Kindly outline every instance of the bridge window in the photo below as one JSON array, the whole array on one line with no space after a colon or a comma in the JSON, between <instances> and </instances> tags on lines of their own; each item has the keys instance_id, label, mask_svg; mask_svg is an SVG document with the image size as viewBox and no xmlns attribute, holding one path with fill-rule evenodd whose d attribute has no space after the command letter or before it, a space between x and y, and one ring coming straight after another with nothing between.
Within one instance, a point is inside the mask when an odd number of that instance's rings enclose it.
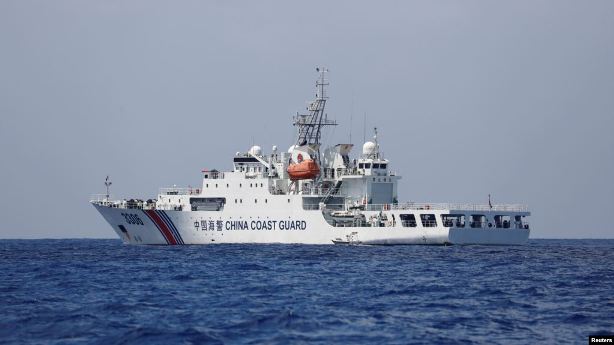
<instances>
[{"instance_id":1,"label":"bridge window","mask_svg":"<svg viewBox=\"0 0 614 345\"><path fill-rule=\"evenodd\" d=\"M387 168L387 164L383 163L381 164L380 165L380 169L386 169Z\"/></svg>"},{"instance_id":2,"label":"bridge window","mask_svg":"<svg viewBox=\"0 0 614 345\"><path fill-rule=\"evenodd\" d=\"M373 169L379 169L380 168L380 164L376 163L373 163Z\"/></svg>"},{"instance_id":3,"label":"bridge window","mask_svg":"<svg viewBox=\"0 0 614 345\"><path fill-rule=\"evenodd\" d=\"M435 227L437 226L436 219L434 214L421 214L420 216L423 228L424 227Z\"/></svg>"},{"instance_id":4,"label":"bridge window","mask_svg":"<svg viewBox=\"0 0 614 345\"><path fill-rule=\"evenodd\" d=\"M416 227L417 224L416 223L415 215L413 214L399 214L401 221L403 227Z\"/></svg>"},{"instance_id":5,"label":"bridge window","mask_svg":"<svg viewBox=\"0 0 614 345\"><path fill-rule=\"evenodd\" d=\"M460 228L465 227L465 216L461 214L444 214L442 215L441 215L444 228L445 227L456 227Z\"/></svg>"},{"instance_id":6,"label":"bridge window","mask_svg":"<svg viewBox=\"0 0 614 345\"><path fill-rule=\"evenodd\" d=\"M364 163L359 163L358 166L359 169L364 169Z\"/></svg>"},{"instance_id":7,"label":"bridge window","mask_svg":"<svg viewBox=\"0 0 614 345\"><path fill-rule=\"evenodd\" d=\"M365 163L365 169L370 169L371 167L371 163Z\"/></svg>"}]
</instances>

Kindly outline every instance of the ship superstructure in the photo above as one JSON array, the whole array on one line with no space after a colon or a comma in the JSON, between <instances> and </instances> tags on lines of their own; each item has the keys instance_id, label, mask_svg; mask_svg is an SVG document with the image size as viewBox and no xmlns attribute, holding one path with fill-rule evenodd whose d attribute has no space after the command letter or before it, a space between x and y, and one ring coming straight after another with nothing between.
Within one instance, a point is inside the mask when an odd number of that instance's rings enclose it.
<instances>
[{"instance_id":1,"label":"ship superstructure","mask_svg":"<svg viewBox=\"0 0 614 345\"><path fill-rule=\"evenodd\" d=\"M360 154L352 157L352 143L337 144L323 149L321 139L324 127L336 125L324 112L326 103L327 69L318 68L319 77L316 83L316 97L307 108L308 114L298 114L293 118L297 133L296 141L285 151L273 146L270 154L264 154L261 147L254 146L244 153L239 152L234 156L231 171L203 170L202 188L162 188L155 199L134 199L112 200L108 193L90 201L125 243L142 244L277 243L334 244L522 244L528 239L530 230L525 218L530 215L527 206L521 205L486 205L400 202L397 193L400 176L390 170L390 163L381 152L376 128L372 140L364 143Z\"/></svg>"}]
</instances>

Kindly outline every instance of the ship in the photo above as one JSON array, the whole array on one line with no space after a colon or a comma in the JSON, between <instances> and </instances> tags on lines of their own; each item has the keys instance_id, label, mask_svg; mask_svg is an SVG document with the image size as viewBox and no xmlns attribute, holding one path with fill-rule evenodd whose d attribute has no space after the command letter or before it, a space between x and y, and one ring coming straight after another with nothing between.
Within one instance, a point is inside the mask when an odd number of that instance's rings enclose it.
<instances>
[{"instance_id":1,"label":"ship","mask_svg":"<svg viewBox=\"0 0 614 345\"><path fill-rule=\"evenodd\" d=\"M105 179L106 193L93 196L90 202L125 244L148 245L171 245L241 243L265 244L270 243L326 245L522 245L529 239L528 206L521 204L492 204L489 195L488 204L411 202L399 201L397 193L401 176L391 170L391 162L381 153L377 127L372 139L363 143L360 154L352 155L353 143L341 143L324 147L321 135L326 128L338 125L325 112L329 82L327 68L317 68L316 95L305 111L292 117L297 139L285 151L273 146L270 153L265 154L260 146L255 145L245 152L237 152L232 159L232 170L203 169L201 188L162 187L156 197L148 199L134 198L114 200L109 193L110 181Z\"/></svg>"}]
</instances>

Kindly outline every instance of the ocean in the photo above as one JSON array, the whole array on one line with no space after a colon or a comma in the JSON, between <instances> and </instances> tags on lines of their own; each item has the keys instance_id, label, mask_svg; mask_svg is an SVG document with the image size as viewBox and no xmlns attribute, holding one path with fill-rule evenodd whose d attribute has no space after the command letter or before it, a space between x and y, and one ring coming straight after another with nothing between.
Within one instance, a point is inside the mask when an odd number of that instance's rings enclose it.
<instances>
[{"instance_id":1,"label":"ocean","mask_svg":"<svg viewBox=\"0 0 614 345\"><path fill-rule=\"evenodd\" d=\"M513 344L586 344L589 334L614 334L614 240L531 240L524 246L357 246L274 245L137 246L124 245L118 240L0 240L0 343L65 344L224 344L290 344L305 343L328 344L459 344L482 343Z\"/></svg>"}]
</instances>

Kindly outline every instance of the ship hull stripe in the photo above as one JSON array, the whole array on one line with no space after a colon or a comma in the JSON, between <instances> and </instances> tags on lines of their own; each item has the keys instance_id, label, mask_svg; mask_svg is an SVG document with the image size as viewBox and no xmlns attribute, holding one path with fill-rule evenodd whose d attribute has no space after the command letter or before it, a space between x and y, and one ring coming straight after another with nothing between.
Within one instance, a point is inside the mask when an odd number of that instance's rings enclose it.
<instances>
[{"instance_id":1,"label":"ship hull stripe","mask_svg":"<svg viewBox=\"0 0 614 345\"><path fill-rule=\"evenodd\" d=\"M147 210L143 210L144 213L150 220L158 230L163 237L167 244L169 244L170 243L166 235L160 228L156 223L154 219L150 216Z\"/></svg>"},{"instance_id":2,"label":"ship hull stripe","mask_svg":"<svg viewBox=\"0 0 614 345\"><path fill-rule=\"evenodd\" d=\"M150 217L165 236L169 244L174 245L178 244L172 233L154 210L148 210L144 212L147 212Z\"/></svg>"},{"instance_id":3,"label":"ship hull stripe","mask_svg":"<svg viewBox=\"0 0 614 345\"><path fill-rule=\"evenodd\" d=\"M157 212L161 217L163 221L167 224L173 233L180 244L185 244L183 240L179 231L165 211L161 210Z\"/></svg>"}]
</instances>

